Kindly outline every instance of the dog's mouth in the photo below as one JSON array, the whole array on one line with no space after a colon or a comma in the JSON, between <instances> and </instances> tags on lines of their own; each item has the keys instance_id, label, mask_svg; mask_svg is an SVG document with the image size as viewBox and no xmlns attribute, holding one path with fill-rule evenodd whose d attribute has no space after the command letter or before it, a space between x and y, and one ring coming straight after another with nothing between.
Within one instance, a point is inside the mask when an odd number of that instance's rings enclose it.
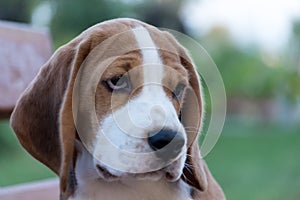
<instances>
[{"instance_id":1,"label":"dog's mouth","mask_svg":"<svg viewBox=\"0 0 300 200\"><path fill-rule=\"evenodd\" d=\"M102 166L99 164L96 165L97 171L103 178L103 179L107 180L111 180L112 181L118 179L119 176L112 174L106 167Z\"/></svg>"},{"instance_id":2,"label":"dog's mouth","mask_svg":"<svg viewBox=\"0 0 300 200\"><path fill-rule=\"evenodd\" d=\"M170 182L174 182L178 180L181 176L183 168L180 163L180 158L169 165L163 168L156 171L147 172L143 173L132 173L116 171L100 164L97 164L96 167L97 172L100 176L99 179L104 180L109 182L116 181L124 179L131 179L142 180L153 181L157 181L164 178L166 181Z\"/></svg>"}]
</instances>

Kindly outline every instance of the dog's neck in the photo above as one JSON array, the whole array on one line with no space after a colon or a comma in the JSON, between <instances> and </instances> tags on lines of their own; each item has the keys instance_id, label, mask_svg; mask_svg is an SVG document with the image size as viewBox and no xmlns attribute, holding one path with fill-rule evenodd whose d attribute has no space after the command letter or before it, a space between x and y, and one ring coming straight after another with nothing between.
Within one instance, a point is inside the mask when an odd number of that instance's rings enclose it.
<instances>
[{"instance_id":1,"label":"dog's neck","mask_svg":"<svg viewBox=\"0 0 300 200\"><path fill-rule=\"evenodd\" d=\"M76 167L75 171L76 173L77 184L75 192L72 197L69 198L69 200L99 200L97 199L106 200L160 200L164 199L177 200L192 200L190 193L190 187L184 182L181 179L176 182L169 182L163 179L158 181L146 180L137 180L133 178L124 180L108 182L102 179L98 178L96 173L92 166L90 155L86 152L82 152L77 158Z\"/></svg>"}]
</instances>

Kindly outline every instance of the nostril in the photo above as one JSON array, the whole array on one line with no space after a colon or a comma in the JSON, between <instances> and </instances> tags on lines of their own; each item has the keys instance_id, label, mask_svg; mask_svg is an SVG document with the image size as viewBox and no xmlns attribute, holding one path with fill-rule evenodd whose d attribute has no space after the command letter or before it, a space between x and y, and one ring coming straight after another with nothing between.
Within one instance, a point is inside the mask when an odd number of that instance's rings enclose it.
<instances>
[{"instance_id":1,"label":"nostril","mask_svg":"<svg viewBox=\"0 0 300 200\"><path fill-rule=\"evenodd\" d=\"M148 142L150 146L153 150L157 150L161 149L169 144L175 137L177 133L177 132L172 131L168 130L162 130L153 135L152 134L148 134L153 136L148 137Z\"/></svg>"},{"instance_id":2,"label":"nostril","mask_svg":"<svg viewBox=\"0 0 300 200\"><path fill-rule=\"evenodd\" d=\"M157 156L166 159L168 159L176 157L181 151L181 150L185 143L185 140L182 134L182 133L177 132L169 130L162 130L153 135L150 132L150 137L148 137L148 142L150 146L153 150L157 151Z\"/></svg>"}]
</instances>

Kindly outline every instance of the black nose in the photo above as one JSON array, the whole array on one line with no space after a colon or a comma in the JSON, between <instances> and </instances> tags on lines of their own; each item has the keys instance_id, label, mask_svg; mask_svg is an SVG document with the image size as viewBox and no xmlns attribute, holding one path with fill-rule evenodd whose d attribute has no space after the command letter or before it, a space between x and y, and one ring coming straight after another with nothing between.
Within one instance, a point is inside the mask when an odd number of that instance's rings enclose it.
<instances>
[{"instance_id":1,"label":"black nose","mask_svg":"<svg viewBox=\"0 0 300 200\"><path fill-rule=\"evenodd\" d=\"M164 160L169 160L174 158L178 156L182 149L185 143L185 140L182 133L173 131L171 130L160 130L159 132L151 133L149 133L148 142L150 146L155 152L157 156Z\"/></svg>"}]
</instances>

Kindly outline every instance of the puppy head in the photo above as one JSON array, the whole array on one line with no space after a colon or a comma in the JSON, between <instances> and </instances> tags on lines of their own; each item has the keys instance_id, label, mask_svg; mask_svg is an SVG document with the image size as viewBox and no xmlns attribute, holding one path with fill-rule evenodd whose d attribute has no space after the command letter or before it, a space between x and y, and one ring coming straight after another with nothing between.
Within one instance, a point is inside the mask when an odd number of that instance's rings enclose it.
<instances>
[{"instance_id":1,"label":"puppy head","mask_svg":"<svg viewBox=\"0 0 300 200\"><path fill-rule=\"evenodd\" d=\"M180 176L190 185L200 190L206 190L207 180L203 161L201 161L197 138L201 126L202 112L202 101L199 80L193 64L183 47L169 34L139 21L127 19L120 19L104 22L92 27L64 46L57 50L51 58L41 69L39 73L20 98L11 117L11 124L17 135L20 142L28 152L51 169L60 176L61 192L64 198L73 192L73 174L80 148L85 147L93 158L93 167L99 177L109 181L127 175L140 176L152 176L153 172L157 176L166 178L170 181L176 181ZM75 141L79 141L81 147L75 148Z\"/></svg>"}]
</instances>

